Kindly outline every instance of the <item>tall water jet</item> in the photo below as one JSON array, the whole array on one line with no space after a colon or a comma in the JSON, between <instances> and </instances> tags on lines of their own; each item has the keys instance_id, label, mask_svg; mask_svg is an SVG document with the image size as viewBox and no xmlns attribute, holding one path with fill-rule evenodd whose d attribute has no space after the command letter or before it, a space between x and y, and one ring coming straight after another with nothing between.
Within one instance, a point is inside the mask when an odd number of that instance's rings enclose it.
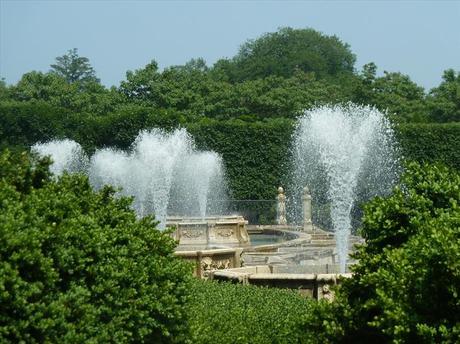
<instances>
[{"instance_id":1,"label":"tall water jet","mask_svg":"<svg viewBox=\"0 0 460 344\"><path fill-rule=\"evenodd\" d=\"M88 165L88 159L81 146L74 141L67 139L62 140L56 140L45 143L38 143L32 146L31 150L41 156L50 156L54 163L50 167L51 172L56 175L60 175L65 171L70 173L85 172Z\"/></svg>"},{"instance_id":2,"label":"tall water jet","mask_svg":"<svg viewBox=\"0 0 460 344\"><path fill-rule=\"evenodd\" d=\"M222 158L217 153L207 151L205 152L194 152L190 154L180 163L175 176L175 181L172 192L172 200L177 202L171 206L180 215L197 215L204 218L209 211L212 213L221 213L218 207L225 198L226 186ZM213 204L209 204L209 199L213 200Z\"/></svg>"},{"instance_id":3,"label":"tall water jet","mask_svg":"<svg viewBox=\"0 0 460 344\"><path fill-rule=\"evenodd\" d=\"M153 212L160 223L160 228L164 228L174 174L180 162L186 159L187 155L193 150L192 139L184 129L177 130L169 134L157 129L141 132L135 140L130 154L112 149L97 151L91 159L90 168L90 180L97 187L107 184L123 187L122 194L134 196L134 207L139 216L144 216Z\"/></svg>"},{"instance_id":4,"label":"tall water jet","mask_svg":"<svg viewBox=\"0 0 460 344\"><path fill-rule=\"evenodd\" d=\"M382 113L372 107L348 104L344 106L324 106L306 112L299 120L294 135L293 145L294 165L294 189L291 193L294 205L293 216L299 218L301 190L306 184L310 189L317 209L326 208L330 209L330 220L336 235L337 251L341 271L345 272L348 253L348 240L352 225L351 212L357 200L364 201L374 196L389 192L398 179L399 171L398 153L390 123Z\"/></svg>"},{"instance_id":5,"label":"tall water jet","mask_svg":"<svg viewBox=\"0 0 460 344\"><path fill-rule=\"evenodd\" d=\"M54 141L44 144L37 144L31 148L41 155L50 155L54 162L51 168L52 172L59 176L65 169L69 172L84 172L88 173L90 181L94 188L98 189L107 183L116 187L121 187L121 194L134 197L133 208L140 217L153 213L160 222L159 228L165 228L167 214L195 216L205 217L206 213L209 208L208 198L225 198L226 191L222 160L218 153L197 151L192 138L185 129L178 129L171 133L167 133L159 129L141 132L134 142L130 152L126 152L111 148L107 148L96 151L89 161L78 143L70 140Z\"/></svg>"}]
</instances>

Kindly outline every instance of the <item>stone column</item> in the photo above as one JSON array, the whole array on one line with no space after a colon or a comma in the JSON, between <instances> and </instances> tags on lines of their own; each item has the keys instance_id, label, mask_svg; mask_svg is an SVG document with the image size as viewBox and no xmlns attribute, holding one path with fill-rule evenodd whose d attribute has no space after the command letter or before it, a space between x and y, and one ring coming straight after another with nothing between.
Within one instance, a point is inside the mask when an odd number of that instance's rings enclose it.
<instances>
[{"instance_id":1,"label":"stone column","mask_svg":"<svg viewBox=\"0 0 460 344\"><path fill-rule=\"evenodd\" d=\"M287 225L286 214L286 204L285 206L286 197L284 193L284 189L280 186L278 189L277 204L277 224L280 225Z\"/></svg>"},{"instance_id":2,"label":"stone column","mask_svg":"<svg viewBox=\"0 0 460 344\"><path fill-rule=\"evenodd\" d=\"M303 215L304 221L303 226L303 230L307 232L311 232L313 231L312 218L312 211L311 202L312 198L308 188L306 185L303 190L303 194L302 198L303 202Z\"/></svg>"}]
</instances>

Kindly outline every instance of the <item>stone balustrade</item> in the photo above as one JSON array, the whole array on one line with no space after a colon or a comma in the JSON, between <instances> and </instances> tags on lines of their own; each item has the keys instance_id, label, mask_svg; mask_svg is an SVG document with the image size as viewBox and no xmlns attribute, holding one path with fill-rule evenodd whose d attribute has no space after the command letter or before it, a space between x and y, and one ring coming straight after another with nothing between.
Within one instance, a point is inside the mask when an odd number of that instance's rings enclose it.
<instances>
[{"instance_id":1,"label":"stone balustrade","mask_svg":"<svg viewBox=\"0 0 460 344\"><path fill-rule=\"evenodd\" d=\"M249 246L250 239L246 229L247 221L241 216L227 216L223 217L208 217L204 218L182 217L168 217L166 227L175 227L176 229L172 235L179 243L179 245L202 246L222 245L229 246Z\"/></svg>"}]
</instances>

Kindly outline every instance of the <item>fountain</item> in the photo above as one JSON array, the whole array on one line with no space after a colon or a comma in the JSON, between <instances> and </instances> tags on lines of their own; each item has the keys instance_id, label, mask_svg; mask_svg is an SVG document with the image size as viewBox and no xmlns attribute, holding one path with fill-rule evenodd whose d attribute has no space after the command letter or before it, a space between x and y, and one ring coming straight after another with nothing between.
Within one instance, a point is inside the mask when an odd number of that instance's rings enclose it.
<instances>
[{"instance_id":1,"label":"fountain","mask_svg":"<svg viewBox=\"0 0 460 344\"><path fill-rule=\"evenodd\" d=\"M278 188L278 225L263 230L279 231L284 234L299 235L294 239L278 245L256 246L251 248L242 255L246 266L224 270L212 270L208 278L239 283L292 289L317 299L332 299L335 293L329 288L352 276L346 271L347 265L354 263L348 259L348 249L363 240L351 234L353 210L357 209L359 202L367 200L373 196L388 193L397 180L400 170L398 156L398 151L390 124L382 113L371 107L348 104L344 106L324 106L308 111L299 119L293 138L293 173L291 182L287 188L288 196L285 197L283 188ZM334 230L334 234L320 229L312 223L319 224L331 223L330 228ZM285 216L291 225L286 225ZM283 213L287 205L287 214Z\"/></svg>"},{"instance_id":2,"label":"fountain","mask_svg":"<svg viewBox=\"0 0 460 344\"><path fill-rule=\"evenodd\" d=\"M54 162L50 170L58 175L66 170L71 173L76 172L88 173L91 184L97 190L107 183L117 187L121 187L121 194L134 197L133 208L140 217L153 213L160 223L158 228L165 228L168 214L187 216L205 217L209 208L213 208L213 212L219 212L209 204L208 198L225 199L226 191L222 159L216 152L197 152L192 138L185 129L177 129L169 134L159 129L141 132L133 143L131 151L126 152L110 148L97 150L89 160L78 143L70 140L53 141L48 143L34 145L31 149L41 155L51 155Z\"/></svg>"},{"instance_id":3,"label":"fountain","mask_svg":"<svg viewBox=\"0 0 460 344\"><path fill-rule=\"evenodd\" d=\"M344 106L324 106L308 111L299 119L293 140L294 169L293 186L291 196L294 206L291 210L291 218L298 221L301 217L301 200L304 186L308 185L314 200L318 201L313 208L319 209L330 208L330 221L336 237L337 251L341 272L345 272L352 222L352 211L358 202L389 192L398 179L399 171L399 163L396 144L391 126L384 114L369 106L359 106L351 103ZM318 218L312 220L328 222Z\"/></svg>"},{"instance_id":4,"label":"fountain","mask_svg":"<svg viewBox=\"0 0 460 344\"><path fill-rule=\"evenodd\" d=\"M62 140L56 140L45 143L37 144L32 147L32 151L42 156L49 155L53 158L53 163L50 167L50 171L56 176L60 175L65 171L72 173L83 172L87 169L88 163L88 159L80 145L74 141L67 139Z\"/></svg>"}]
</instances>

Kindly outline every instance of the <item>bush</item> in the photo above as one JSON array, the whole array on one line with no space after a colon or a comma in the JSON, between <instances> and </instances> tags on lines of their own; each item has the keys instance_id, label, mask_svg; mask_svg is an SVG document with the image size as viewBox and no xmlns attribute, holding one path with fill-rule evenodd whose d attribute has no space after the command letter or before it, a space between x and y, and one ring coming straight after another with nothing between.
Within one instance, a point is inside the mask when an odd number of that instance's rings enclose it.
<instances>
[{"instance_id":1,"label":"bush","mask_svg":"<svg viewBox=\"0 0 460 344\"><path fill-rule=\"evenodd\" d=\"M460 206L460 175L441 166L423 166L413 163L408 166L400 188L396 188L389 198L377 198L366 206L363 221L362 234L367 244L359 248L355 257L360 261L354 269L354 278L343 282L335 310L337 322L342 325L342 342L405 343L460 343Z\"/></svg>"},{"instance_id":2,"label":"bush","mask_svg":"<svg viewBox=\"0 0 460 344\"><path fill-rule=\"evenodd\" d=\"M317 323L318 319L311 317L316 314L311 312L316 308L322 307L326 304L302 297L296 291L277 289L270 289L263 287L208 281L196 281L192 290L193 297L188 307L192 337L192 342L198 344L223 343L249 343L254 344L261 343L317 343L317 333L305 332L305 323Z\"/></svg>"},{"instance_id":3,"label":"bush","mask_svg":"<svg viewBox=\"0 0 460 344\"><path fill-rule=\"evenodd\" d=\"M130 198L113 198L114 191L107 187L98 192L92 190L86 177L65 175L55 181L50 175L47 160L32 160L25 154L17 157L6 151L0 157L0 343L40 343L44 342L83 343L111 342L124 343L165 343L182 341L187 335L184 307L188 297L191 274L190 267L173 255L175 243L168 235L155 229L156 222L149 216L138 221L130 206Z\"/></svg>"}]
</instances>

